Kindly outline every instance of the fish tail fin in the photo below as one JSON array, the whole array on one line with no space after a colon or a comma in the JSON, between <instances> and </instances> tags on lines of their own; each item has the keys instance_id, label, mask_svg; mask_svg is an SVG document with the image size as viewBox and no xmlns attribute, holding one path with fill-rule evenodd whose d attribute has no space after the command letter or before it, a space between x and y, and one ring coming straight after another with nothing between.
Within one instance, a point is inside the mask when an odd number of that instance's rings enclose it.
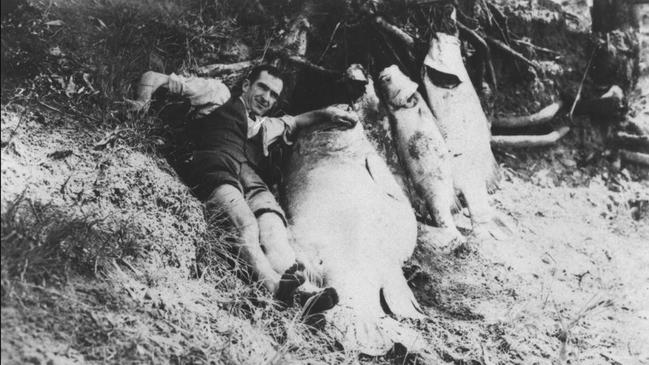
<instances>
[{"instance_id":1,"label":"fish tail fin","mask_svg":"<svg viewBox=\"0 0 649 365\"><path fill-rule=\"evenodd\" d=\"M463 206L462 207L462 203L458 195L456 194L455 193L454 200L454 201L451 207L451 212L453 213L457 213L461 211Z\"/></svg>"},{"instance_id":2,"label":"fish tail fin","mask_svg":"<svg viewBox=\"0 0 649 365\"><path fill-rule=\"evenodd\" d=\"M421 333L389 317L384 317L380 320L379 325L384 334L391 340L393 344L398 343L407 348L408 352L422 354L426 353L430 346Z\"/></svg>"},{"instance_id":3,"label":"fish tail fin","mask_svg":"<svg viewBox=\"0 0 649 365\"><path fill-rule=\"evenodd\" d=\"M379 356L384 355L397 343L406 347L410 353L424 351L428 346L422 335L413 329L387 316L378 316L366 313L359 309L339 306L328 312L327 326L331 326L334 330L329 332L348 350L356 350L371 356Z\"/></svg>"},{"instance_id":4,"label":"fish tail fin","mask_svg":"<svg viewBox=\"0 0 649 365\"><path fill-rule=\"evenodd\" d=\"M486 184L487 190L489 194L493 194L499 187L498 181L499 182L501 178L500 168L494 158L490 169L487 175Z\"/></svg>"},{"instance_id":5,"label":"fish tail fin","mask_svg":"<svg viewBox=\"0 0 649 365\"><path fill-rule=\"evenodd\" d=\"M381 297L391 313L400 317L414 318L419 319L425 317L423 312L401 272L397 272L390 276L390 280L386 282L381 290Z\"/></svg>"}]
</instances>

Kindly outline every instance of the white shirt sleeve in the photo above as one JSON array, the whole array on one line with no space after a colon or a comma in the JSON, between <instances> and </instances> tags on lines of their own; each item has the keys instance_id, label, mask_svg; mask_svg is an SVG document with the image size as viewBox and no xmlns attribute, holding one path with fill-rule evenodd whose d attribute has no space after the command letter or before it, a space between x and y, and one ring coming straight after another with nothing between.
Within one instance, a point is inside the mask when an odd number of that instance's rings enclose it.
<instances>
[{"instance_id":1,"label":"white shirt sleeve","mask_svg":"<svg viewBox=\"0 0 649 365\"><path fill-rule=\"evenodd\" d=\"M286 115L281 117L274 118L268 117L264 118L262 125L264 155L268 156L268 147L282 137L284 144L290 145L293 143L289 138L295 129L295 117Z\"/></svg>"},{"instance_id":2,"label":"white shirt sleeve","mask_svg":"<svg viewBox=\"0 0 649 365\"><path fill-rule=\"evenodd\" d=\"M192 76L187 77L178 75L172 73L169 77L169 91L177 93L188 98L192 106L198 109L198 115L205 115L222 105L230 99L231 95L230 91L226 85L218 79L212 78L204 78Z\"/></svg>"}]
</instances>

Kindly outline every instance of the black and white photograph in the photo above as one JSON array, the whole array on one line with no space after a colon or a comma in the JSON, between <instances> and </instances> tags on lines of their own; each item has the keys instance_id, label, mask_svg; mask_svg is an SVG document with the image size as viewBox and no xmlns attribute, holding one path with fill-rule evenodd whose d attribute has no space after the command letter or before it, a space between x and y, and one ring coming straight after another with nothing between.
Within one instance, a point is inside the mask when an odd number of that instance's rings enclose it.
<instances>
[{"instance_id":1,"label":"black and white photograph","mask_svg":"<svg viewBox=\"0 0 649 365\"><path fill-rule=\"evenodd\" d=\"M359 365L649 365L649 0L0 0L1 6L1 360L2 365L134 364Z\"/></svg>"}]
</instances>

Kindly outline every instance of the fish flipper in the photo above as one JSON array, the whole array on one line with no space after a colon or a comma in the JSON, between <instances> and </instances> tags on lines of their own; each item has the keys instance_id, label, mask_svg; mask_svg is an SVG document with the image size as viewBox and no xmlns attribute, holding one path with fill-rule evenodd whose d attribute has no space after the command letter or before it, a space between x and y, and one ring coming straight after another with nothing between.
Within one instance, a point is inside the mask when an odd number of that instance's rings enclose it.
<instances>
[{"instance_id":1,"label":"fish flipper","mask_svg":"<svg viewBox=\"0 0 649 365\"><path fill-rule=\"evenodd\" d=\"M479 240L485 240L494 239L500 241L504 241L513 235L514 231L510 222L501 215L495 212L490 221L479 224L475 227L474 227L472 235Z\"/></svg>"},{"instance_id":2,"label":"fish flipper","mask_svg":"<svg viewBox=\"0 0 649 365\"><path fill-rule=\"evenodd\" d=\"M397 316L402 317L420 319L425 317L423 312L401 272L390 275L390 280L385 283L381 291L386 304L389 308L390 312Z\"/></svg>"},{"instance_id":3,"label":"fish flipper","mask_svg":"<svg viewBox=\"0 0 649 365\"><path fill-rule=\"evenodd\" d=\"M422 354L427 352L430 347L430 345L421 334L417 331L389 317L382 317L379 323L379 326L384 334L394 343L398 343L407 348L408 352Z\"/></svg>"},{"instance_id":4,"label":"fish flipper","mask_svg":"<svg viewBox=\"0 0 649 365\"><path fill-rule=\"evenodd\" d=\"M369 315L360 311L355 311L350 308L337 307L327 313L327 326L332 326L336 329L330 332L343 346L346 350L357 351L370 356L383 356L397 343L406 347L409 352L425 352L429 345L424 339L422 335L415 330L387 316L380 317Z\"/></svg>"},{"instance_id":5,"label":"fish flipper","mask_svg":"<svg viewBox=\"0 0 649 365\"><path fill-rule=\"evenodd\" d=\"M338 306L326 313L326 326L330 328L327 332L331 334L347 351L357 351L372 356L379 356L384 355L390 350L393 345L391 340L381 329L379 325L379 317L366 314L348 307Z\"/></svg>"},{"instance_id":6,"label":"fish flipper","mask_svg":"<svg viewBox=\"0 0 649 365\"><path fill-rule=\"evenodd\" d=\"M494 159L490 165L490 168L488 172L486 182L487 190L489 194L493 194L497 190L499 189L499 182L501 178L500 168L497 163Z\"/></svg>"},{"instance_id":7,"label":"fish flipper","mask_svg":"<svg viewBox=\"0 0 649 365\"><path fill-rule=\"evenodd\" d=\"M390 171L385 162L377 155L371 154L366 157L366 168L372 179L380 188L383 191L389 196L397 200L406 202L408 201L404 192L396 181L394 176Z\"/></svg>"}]
</instances>

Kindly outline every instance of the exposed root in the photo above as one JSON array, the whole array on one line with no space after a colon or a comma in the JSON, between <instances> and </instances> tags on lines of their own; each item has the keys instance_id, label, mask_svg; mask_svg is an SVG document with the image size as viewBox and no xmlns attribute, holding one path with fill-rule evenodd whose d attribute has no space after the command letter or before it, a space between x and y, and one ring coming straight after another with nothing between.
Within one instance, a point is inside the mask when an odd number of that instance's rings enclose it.
<instances>
[{"instance_id":1,"label":"exposed root","mask_svg":"<svg viewBox=\"0 0 649 365\"><path fill-rule=\"evenodd\" d=\"M570 131L569 127L565 126L554 131L544 135L514 135L510 136L498 135L491 136L491 146L496 148L501 147L521 148L530 147L539 147L553 145Z\"/></svg>"},{"instance_id":2,"label":"exposed root","mask_svg":"<svg viewBox=\"0 0 649 365\"><path fill-rule=\"evenodd\" d=\"M406 46L411 49L415 46L415 42L414 38L396 26L388 22L381 16L376 16L373 20L375 24L388 33L394 36L402 42Z\"/></svg>"},{"instance_id":3,"label":"exposed root","mask_svg":"<svg viewBox=\"0 0 649 365\"><path fill-rule=\"evenodd\" d=\"M645 166L649 166L649 154L637 152L621 149L619 152L622 159L628 162L630 162L643 165Z\"/></svg>"},{"instance_id":4,"label":"exposed root","mask_svg":"<svg viewBox=\"0 0 649 365\"><path fill-rule=\"evenodd\" d=\"M593 60L599 47L596 47L593 51L593 52L588 62L578 89L577 94L572 105L569 113L569 117L572 122L573 119L573 115L578 102L579 102L583 88L584 83L588 74Z\"/></svg>"},{"instance_id":5,"label":"exposed root","mask_svg":"<svg viewBox=\"0 0 649 365\"><path fill-rule=\"evenodd\" d=\"M507 18L502 11L495 6L491 3L485 1L487 9L492 19L499 31L503 39L507 44L511 43L510 31L507 22Z\"/></svg>"},{"instance_id":6,"label":"exposed root","mask_svg":"<svg viewBox=\"0 0 649 365\"><path fill-rule=\"evenodd\" d=\"M334 28L327 44L321 55L318 60L317 64L321 64L330 48L333 44L336 35L339 28L342 23L343 22L339 21Z\"/></svg>"},{"instance_id":7,"label":"exposed root","mask_svg":"<svg viewBox=\"0 0 649 365\"><path fill-rule=\"evenodd\" d=\"M412 6L413 5L428 5L432 4L443 1L441 0L405 0L406 5Z\"/></svg>"},{"instance_id":8,"label":"exposed root","mask_svg":"<svg viewBox=\"0 0 649 365\"><path fill-rule=\"evenodd\" d=\"M331 75L343 75L342 71L334 70L330 69L314 64L305 58L300 56L294 55L289 54L285 52L280 52L279 55L282 58L287 61L320 73Z\"/></svg>"},{"instance_id":9,"label":"exposed root","mask_svg":"<svg viewBox=\"0 0 649 365\"><path fill-rule=\"evenodd\" d=\"M467 38L472 45L478 50L483 58L486 65L488 76L490 81L493 86L494 90L497 90L497 84L496 75L492 61L491 50L484 38L482 37L476 32L465 25L458 21L457 24L458 28L463 36Z\"/></svg>"},{"instance_id":10,"label":"exposed root","mask_svg":"<svg viewBox=\"0 0 649 365\"><path fill-rule=\"evenodd\" d=\"M505 128L515 128L532 126L546 123L552 120L562 108L565 104L561 101L557 101L547 106L536 113L524 116L518 116L500 117L492 121L493 126Z\"/></svg>"},{"instance_id":11,"label":"exposed root","mask_svg":"<svg viewBox=\"0 0 649 365\"><path fill-rule=\"evenodd\" d=\"M539 65L535 62L530 60L517 51L513 49L509 46L503 42L497 39L488 36L484 38L488 43L492 45L516 59L530 66L536 70L539 71Z\"/></svg>"},{"instance_id":12,"label":"exposed root","mask_svg":"<svg viewBox=\"0 0 649 365\"><path fill-rule=\"evenodd\" d=\"M241 73L255 65L254 61L249 60L231 64L213 64L197 68L195 71L198 75L203 76L212 77L223 74ZM341 71L332 70L315 64L300 56L288 54L288 52L278 51L269 51L268 53L278 58L280 58L300 66L308 68L314 71L331 75L340 75Z\"/></svg>"},{"instance_id":13,"label":"exposed root","mask_svg":"<svg viewBox=\"0 0 649 365\"><path fill-rule=\"evenodd\" d=\"M384 42L386 47L395 59L399 65L400 68L404 70L408 70L409 68L405 61L402 59L398 51L394 48L387 35L383 32L379 32L380 35Z\"/></svg>"},{"instance_id":14,"label":"exposed root","mask_svg":"<svg viewBox=\"0 0 649 365\"><path fill-rule=\"evenodd\" d=\"M530 43L532 42L521 40L513 40L513 42L517 43L517 44L526 46L538 51L558 56L562 55L561 54L561 53L548 48L543 47Z\"/></svg>"},{"instance_id":15,"label":"exposed root","mask_svg":"<svg viewBox=\"0 0 649 365\"><path fill-rule=\"evenodd\" d=\"M649 152L649 136L643 135L637 135L624 132L617 132L612 138L612 143L619 146L628 148L639 149L645 149Z\"/></svg>"},{"instance_id":16,"label":"exposed root","mask_svg":"<svg viewBox=\"0 0 649 365\"><path fill-rule=\"evenodd\" d=\"M230 64L213 64L197 68L195 71L199 76L205 76L212 77L223 74L228 73L234 73L243 72L254 66L254 62L249 60Z\"/></svg>"}]
</instances>

